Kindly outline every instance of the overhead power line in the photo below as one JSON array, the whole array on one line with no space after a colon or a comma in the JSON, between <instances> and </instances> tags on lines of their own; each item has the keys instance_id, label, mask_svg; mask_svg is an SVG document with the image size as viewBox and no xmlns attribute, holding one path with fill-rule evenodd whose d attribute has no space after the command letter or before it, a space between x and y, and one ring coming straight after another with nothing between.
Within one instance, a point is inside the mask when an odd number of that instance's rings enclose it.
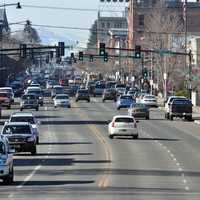
<instances>
[{"instance_id":1,"label":"overhead power line","mask_svg":"<svg viewBox=\"0 0 200 200\"><path fill-rule=\"evenodd\" d=\"M102 11L109 12L122 12L122 10L112 10L110 9L108 10L104 9L106 10L102 9L104 10L95 9L79 8L63 7L48 6L44 6L30 5L25 4L24 6L24 4L21 6L29 8L44 9L59 10L66 10L75 11L79 11L94 12Z\"/></svg>"},{"instance_id":2,"label":"overhead power line","mask_svg":"<svg viewBox=\"0 0 200 200\"><path fill-rule=\"evenodd\" d=\"M37 27L53 28L57 29L61 29L76 30L87 31L91 31L93 33L99 33L106 32L109 30L101 29L96 29L84 27L78 27L62 26L49 25L43 24L31 24L32 26ZM186 34L183 32L159 32L147 31L143 31L143 33L150 34L158 34L162 35L167 34L177 35ZM131 33L136 32L134 33L138 33L138 31L131 31ZM20 23L19 25L25 25L24 23ZM128 33L128 30L127 31Z\"/></svg>"}]
</instances>

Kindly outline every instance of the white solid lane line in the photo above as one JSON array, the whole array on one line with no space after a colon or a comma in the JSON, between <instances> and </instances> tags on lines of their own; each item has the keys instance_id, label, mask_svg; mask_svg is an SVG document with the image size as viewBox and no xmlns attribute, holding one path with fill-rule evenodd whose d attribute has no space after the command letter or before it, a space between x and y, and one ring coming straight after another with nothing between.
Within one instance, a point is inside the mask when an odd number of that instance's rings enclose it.
<instances>
[{"instance_id":1,"label":"white solid lane line","mask_svg":"<svg viewBox=\"0 0 200 200\"><path fill-rule=\"evenodd\" d=\"M34 175L41 167L43 165L39 165L35 167L31 174L30 174L25 178L21 184L17 186L18 189L22 188Z\"/></svg>"}]
</instances>

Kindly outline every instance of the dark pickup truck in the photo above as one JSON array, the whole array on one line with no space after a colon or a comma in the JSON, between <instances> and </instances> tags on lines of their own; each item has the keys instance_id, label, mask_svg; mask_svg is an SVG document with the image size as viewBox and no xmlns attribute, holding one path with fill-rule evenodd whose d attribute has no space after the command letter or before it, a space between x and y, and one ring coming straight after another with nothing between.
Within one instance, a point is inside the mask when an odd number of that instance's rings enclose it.
<instances>
[{"instance_id":1,"label":"dark pickup truck","mask_svg":"<svg viewBox=\"0 0 200 200\"><path fill-rule=\"evenodd\" d=\"M170 105L169 110L169 118L171 121L175 117L183 118L189 121L192 121L192 106L193 106L190 100L188 99L174 99Z\"/></svg>"}]
</instances>

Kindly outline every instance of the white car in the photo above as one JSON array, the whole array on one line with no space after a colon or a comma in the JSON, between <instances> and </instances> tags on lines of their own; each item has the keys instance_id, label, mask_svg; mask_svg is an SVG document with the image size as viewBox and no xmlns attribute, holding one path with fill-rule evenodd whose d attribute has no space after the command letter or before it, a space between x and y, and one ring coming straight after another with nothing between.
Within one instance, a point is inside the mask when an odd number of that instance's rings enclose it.
<instances>
[{"instance_id":1,"label":"white car","mask_svg":"<svg viewBox=\"0 0 200 200\"><path fill-rule=\"evenodd\" d=\"M10 148L8 140L5 136L1 135L0 136L0 179L2 179L5 184L12 184L14 178L13 163L13 156L14 150Z\"/></svg>"},{"instance_id":2,"label":"white car","mask_svg":"<svg viewBox=\"0 0 200 200\"><path fill-rule=\"evenodd\" d=\"M139 135L138 132L137 122L134 117L127 115L116 115L118 116L114 116L111 122L109 123L108 128L109 138L113 139L115 135L116 136L131 136L135 139L137 139Z\"/></svg>"},{"instance_id":3,"label":"white car","mask_svg":"<svg viewBox=\"0 0 200 200\"><path fill-rule=\"evenodd\" d=\"M149 107L158 107L157 100L155 96L153 95L147 95L143 96L143 97L140 101L140 103L144 104Z\"/></svg>"},{"instance_id":4,"label":"white car","mask_svg":"<svg viewBox=\"0 0 200 200\"><path fill-rule=\"evenodd\" d=\"M9 122L26 122L30 123L33 129L33 131L36 137L36 143L39 144L39 131L38 126L39 122L36 119L34 115L30 112L15 112L17 113L13 113L10 117Z\"/></svg>"},{"instance_id":5,"label":"white car","mask_svg":"<svg viewBox=\"0 0 200 200\"><path fill-rule=\"evenodd\" d=\"M55 108L60 107L66 107L70 108L71 106L70 100L68 95L64 94L59 94L55 96L54 99L54 106Z\"/></svg>"}]
</instances>

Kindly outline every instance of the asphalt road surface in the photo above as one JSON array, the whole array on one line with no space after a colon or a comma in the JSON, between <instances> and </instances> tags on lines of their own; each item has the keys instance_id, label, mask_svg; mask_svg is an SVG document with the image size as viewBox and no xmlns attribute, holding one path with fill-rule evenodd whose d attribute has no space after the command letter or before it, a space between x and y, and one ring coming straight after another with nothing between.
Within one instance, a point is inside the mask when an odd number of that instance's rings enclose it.
<instances>
[{"instance_id":1,"label":"asphalt road surface","mask_svg":"<svg viewBox=\"0 0 200 200\"><path fill-rule=\"evenodd\" d=\"M10 186L6 186L0 183L0 199L40 200L55 199L75 200L79 199L92 200L103 199L126 200L187 200L200 199L200 127L192 122L187 122L179 120L167 121L164 118L164 114L158 109L152 109L150 116L150 120L140 120L139 125L139 139L126 138L120 137L112 140L108 138L107 127L107 121L112 119L115 114L123 113L127 113L126 109L117 111L114 103L110 102L102 103L100 98L92 98L91 103L84 102L72 103L72 108L54 108L51 104L47 104L37 112L33 111L42 125L39 125L40 133L40 143L37 147L38 154L35 157L28 154L16 154L14 158L14 166L15 180L14 184ZM9 111L4 111L4 118L0 121L5 121L11 113L20 110L16 107Z\"/></svg>"}]
</instances>

